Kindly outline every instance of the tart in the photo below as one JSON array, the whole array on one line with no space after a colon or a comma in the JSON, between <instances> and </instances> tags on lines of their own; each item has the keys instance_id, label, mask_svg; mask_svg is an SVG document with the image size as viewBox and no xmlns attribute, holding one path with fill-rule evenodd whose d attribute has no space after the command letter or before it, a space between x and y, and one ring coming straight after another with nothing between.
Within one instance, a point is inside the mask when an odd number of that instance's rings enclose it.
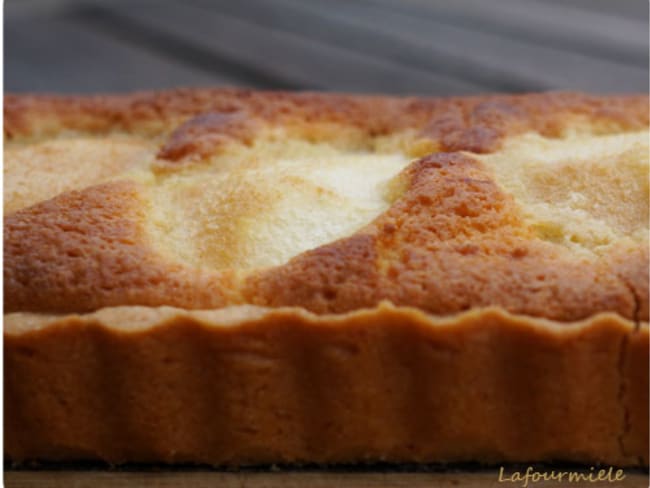
<instances>
[{"instance_id":1,"label":"tart","mask_svg":"<svg viewBox=\"0 0 650 488\"><path fill-rule=\"evenodd\" d=\"M89 460L226 465L278 463L441 462L572 462L648 466L648 100L646 96L591 96L574 92L436 99L297 93L187 89L163 92L91 97L5 96L4 203L4 340L5 456L11 460Z\"/></svg>"}]
</instances>

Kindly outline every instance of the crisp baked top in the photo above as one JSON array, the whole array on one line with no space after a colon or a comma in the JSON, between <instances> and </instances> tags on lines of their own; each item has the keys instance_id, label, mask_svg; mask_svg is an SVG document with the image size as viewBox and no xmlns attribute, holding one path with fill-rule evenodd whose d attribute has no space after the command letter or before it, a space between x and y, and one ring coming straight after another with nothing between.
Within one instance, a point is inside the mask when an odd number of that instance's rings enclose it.
<instances>
[{"instance_id":1,"label":"crisp baked top","mask_svg":"<svg viewBox=\"0 0 650 488\"><path fill-rule=\"evenodd\" d=\"M562 93L446 99L395 98L218 90L179 90L123 96L87 97L6 96L5 103L4 201L5 217L5 312L86 312L119 305L172 306L189 309L214 309L230 305L295 306L317 313L339 313L375 306L383 300L437 314L451 314L478 307L497 306L514 313L572 322L605 311L638 321L648 321L648 99L644 96L599 97Z\"/></svg>"}]
</instances>

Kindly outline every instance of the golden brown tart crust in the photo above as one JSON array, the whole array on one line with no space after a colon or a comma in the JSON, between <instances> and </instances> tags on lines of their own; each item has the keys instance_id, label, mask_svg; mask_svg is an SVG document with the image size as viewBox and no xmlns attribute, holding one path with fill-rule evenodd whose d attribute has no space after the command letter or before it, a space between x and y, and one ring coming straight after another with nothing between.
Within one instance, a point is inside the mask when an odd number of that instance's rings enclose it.
<instances>
[{"instance_id":1,"label":"golden brown tart crust","mask_svg":"<svg viewBox=\"0 0 650 488\"><path fill-rule=\"evenodd\" d=\"M6 452L11 459L104 459L112 462L143 461L228 463L401 461L440 462L474 460L484 462L559 460L637 465L648 464L648 238L647 177L648 99L643 96L595 96L561 93L445 99L426 99L253 92L242 90L179 90L167 92L97 97L5 96L5 217L4 226ZM326 185L328 161L340 158L336 176L376 159L392 177L354 203ZM286 187L337 220L352 219L350 226L329 230L328 223L293 212L300 204L284 204ZM322 222L326 236L296 249L289 233L319 234L313 222ZM59 164L62 176L52 184L42 168ZM563 172L579 181L565 185L556 175ZM300 173L312 164L316 175Z\"/></svg>"}]
</instances>

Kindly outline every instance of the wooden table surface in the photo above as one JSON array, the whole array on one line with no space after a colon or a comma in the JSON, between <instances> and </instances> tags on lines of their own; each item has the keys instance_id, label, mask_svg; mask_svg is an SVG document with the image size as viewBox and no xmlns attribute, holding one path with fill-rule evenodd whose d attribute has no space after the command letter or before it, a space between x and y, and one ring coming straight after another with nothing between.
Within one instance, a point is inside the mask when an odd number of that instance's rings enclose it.
<instances>
[{"instance_id":1,"label":"wooden table surface","mask_svg":"<svg viewBox=\"0 0 650 488\"><path fill-rule=\"evenodd\" d=\"M383 467L375 470L362 469L286 470L249 470L238 472L199 469L147 470L135 469L118 471L102 470L61 470L11 471L5 473L5 487L10 488L119 488L127 487L186 488L222 487L229 488L296 488L300 487L319 488L369 488L390 487L401 488L448 487L471 488L523 487L523 482L508 481L516 470L525 473L526 466L506 467L499 482L499 469L429 468L397 471ZM583 481L564 483L548 480L527 484L531 488L543 488L567 486L584 488L588 487L609 486L613 488L645 488L649 486L648 473L640 470L625 470L625 479L615 482L597 482ZM550 473L552 469L589 474L589 469L565 467L536 466L537 471Z\"/></svg>"},{"instance_id":2,"label":"wooden table surface","mask_svg":"<svg viewBox=\"0 0 650 488\"><path fill-rule=\"evenodd\" d=\"M180 85L234 85L273 89L301 89L441 95L562 89L607 92L648 91L648 1L640 0L248 0L9 0L5 1L5 91L84 92L88 93L176 87Z\"/></svg>"}]
</instances>

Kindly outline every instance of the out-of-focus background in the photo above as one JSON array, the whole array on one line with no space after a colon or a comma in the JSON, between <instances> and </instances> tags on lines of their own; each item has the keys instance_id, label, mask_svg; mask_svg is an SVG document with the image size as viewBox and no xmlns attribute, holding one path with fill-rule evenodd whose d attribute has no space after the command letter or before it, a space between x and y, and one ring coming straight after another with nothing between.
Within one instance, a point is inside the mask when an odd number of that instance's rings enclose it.
<instances>
[{"instance_id":1,"label":"out-of-focus background","mask_svg":"<svg viewBox=\"0 0 650 488\"><path fill-rule=\"evenodd\" d=\"M96 0L5 0L5 92L50 92L71 93L116 92L184 86L232 85L270 89L297 89L442 95L487 92L517 92L563 89L597 92L646 92L648 88L648 0Z\"/></svg>"}]
</instances>

